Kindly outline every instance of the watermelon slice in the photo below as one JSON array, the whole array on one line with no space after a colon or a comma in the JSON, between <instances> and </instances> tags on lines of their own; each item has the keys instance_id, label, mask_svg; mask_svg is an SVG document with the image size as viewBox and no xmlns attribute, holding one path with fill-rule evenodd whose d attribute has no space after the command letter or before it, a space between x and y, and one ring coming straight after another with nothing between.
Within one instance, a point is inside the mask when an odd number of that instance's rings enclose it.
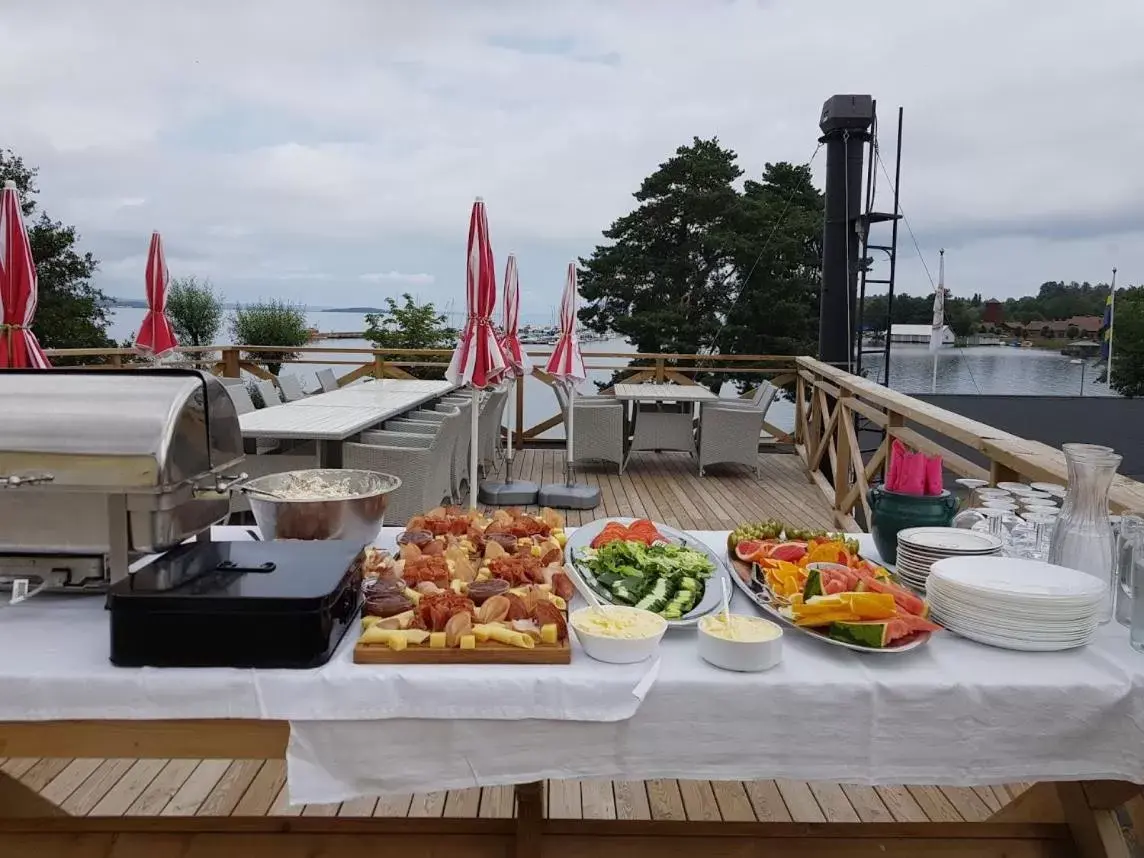
<instances>
[{"instance_id":1,"label":"watermelon slice","mask_svg":"<svg viewBox=\"0 0 1144 858\"><path fill-rule=\"evenodd\" d=\"M835 622L829 627L828 636L836 640L872 648L884 648L915 633L939 631L941 627L914 615L901 615L885 620L849 622Z\"/></svg>"},{"instance_id":2,"label":"watermelon slice","mask_svg":"<svg viewBox=\"0 0 1144 858\"><path fill-rule=\"evenodd\" d=\"M888 581L882 581L864 574L857 588L861 591L869 591L893 595L895 602L903 613L921 617L928 616L929 606L923 599L906 589Z\"/></svg>"},{"instance_id":3,"label":"watermelon slice","mask_svg":"<svg viewBox=\"0 0 1144 858\"><path fill-rule=\"evenodd\" d=\"M807 580L803 590L803 600L808 600L815 596L826 595L832 595L847 592L854 592L859 581L858 575L846 567L819 564L809 570Z\"/></svg>"}]
</instances>

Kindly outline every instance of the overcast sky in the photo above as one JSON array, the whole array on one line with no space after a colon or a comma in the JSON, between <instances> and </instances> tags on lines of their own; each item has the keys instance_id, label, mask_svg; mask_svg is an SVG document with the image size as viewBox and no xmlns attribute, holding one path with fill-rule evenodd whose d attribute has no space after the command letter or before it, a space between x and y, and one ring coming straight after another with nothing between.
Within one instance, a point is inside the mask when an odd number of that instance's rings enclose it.
<instances>
[{"instance_id":1,"label":"overcast sky","mask_svg":"<svg viewBox=\"0 0 1144 858\"><path fill-rule=\"evenodd\" d=\"M866 92L880 100L885 158L892 165L894 108L906 107L902 205L935 277L938 246L947 248L947 284L955 294L1019 295L1049 279L1106 280L1116 264L1123 283L1144 281L1144 49L1144 3L1139 0L967 0L943 4L914 0L723 2L719 0L531 0L163 0L0 0L0 141L40 167L41 203L53 217L78 225L84 247L103 261L98 284L113 296L140 297L150 230L163 232L171 274L209 276L231 301L280 296L314 306L373 304L406 290L441 303L462 298L468 215L474 195L486 198L498 269L509 251L518 253L524 310L535 315L555 304L568 260L590 252L611 220L629 211L640 180L692 136L719 135L751 176L768 161L806 162L815 148L821 102L835 92ZM931 285L905 231L898 289L920 295ZM824 154L813 165L821 182Z\"/></svg>"}]
</instances>

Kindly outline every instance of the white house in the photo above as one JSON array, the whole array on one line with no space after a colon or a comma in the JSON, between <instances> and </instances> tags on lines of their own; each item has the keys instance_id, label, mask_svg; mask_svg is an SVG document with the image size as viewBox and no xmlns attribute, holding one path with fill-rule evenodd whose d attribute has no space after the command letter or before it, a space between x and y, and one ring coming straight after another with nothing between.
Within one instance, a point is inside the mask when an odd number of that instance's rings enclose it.
<instances>
[{"instance_id":1,"label":"white house","mask_svg":"<svg viewBox=\"0 0 1144 858\"><path fill-rule=\"evenodd\" d=\"M929 324L893 324L891 328L891 343L902 343L929 344L932 328ZM942 345L955 345L955 336L950 327L946 324L942 330Z\"/></svg>"}]
</instances>

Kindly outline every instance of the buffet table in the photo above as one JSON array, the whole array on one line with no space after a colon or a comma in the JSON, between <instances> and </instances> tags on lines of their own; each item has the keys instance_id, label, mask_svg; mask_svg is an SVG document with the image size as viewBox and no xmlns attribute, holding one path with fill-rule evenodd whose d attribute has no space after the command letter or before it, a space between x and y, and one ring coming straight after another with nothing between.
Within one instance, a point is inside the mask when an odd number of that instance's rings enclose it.
<instances>
[{"instance_id":1,"label":"buffet table","mask_svg":"<svg viewBox=\"0 0 1144 858\"><path fill-rule=\"evenodd\" d=\"M519 784L517 820L291 820L288 827L316 832L453 832L485 837L493 852L514 843L518 854L537 855L545 834L577 853L591 851L578 838L620 838L630 852L640 838L685 834L721 837L830 837L831 853L885 852L886 841L904 836L961 838L966 853L982 854L1011 838L1032 838L1045 850L1007 854L1061 854L1070 835L1084 855L1116 854L1117 827L1110 810L1134 794L1144 777L1144 661L1129 647L1123 627L1108 625L1088 648L1070 653L1032 654L990 649L944 633L909 654L857 654L787 633L782 665L759 675L722 672L698 660L692 631L669 632L657 662L623 666L596 663L577 650L570 666L360 666L352 664L352 633L329 665L313 671L116 669L107 663L106 617L100 599L42 599L0 612L0 757L287 758L291 799L301 802L328 802L381 793ZM733 779L784 778L872 784L918 783L965 786L1022 781L1043 781L987 825L825 825L812 832L791 824L722 824L643 822L543 822L537 781L547 778L661 778ZM47 802L0 774L0 817L40 816L53 812ZM282 820L168 821L169 830L281 831ZM87 831L105 824L89 819L55 819L52 830ZM0 833L42 830L43 821L0 820ZM251 538L246 528L218 528L215 538ZM703 532L695 535L722 551L726 533ZM115 826L156 828L158 821L113 820ZM919 854L928 844L915 841L891 854ZM398 529L387 528L378 543L390 547ZM754 612L745 599L735 610Z\"/></svg>"}]
</instances>

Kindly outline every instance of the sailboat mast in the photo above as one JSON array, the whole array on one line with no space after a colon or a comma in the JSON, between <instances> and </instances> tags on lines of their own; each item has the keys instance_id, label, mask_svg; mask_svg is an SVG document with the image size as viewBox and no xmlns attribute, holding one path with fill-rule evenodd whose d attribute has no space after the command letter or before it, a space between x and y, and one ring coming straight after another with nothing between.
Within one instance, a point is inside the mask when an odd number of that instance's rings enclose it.
<instances>
[{"instance_id":1,"label":"sailboat mast","mask_svg":"<svg viewBox=\"0 0 1144 858\"><path fill-rule=\"evenodd\" d=\"M1113 266L1112 273L1112 279L1110 288L1109 305L1109 329L1107 333L1108 339L1108 356L1106 374L1106 383L1110 388L1112 384L1112 380L1113 354L1115 326L1114 322L1115 316L1115 296L1117 268Z\"/></svg>"}]
</instances>

